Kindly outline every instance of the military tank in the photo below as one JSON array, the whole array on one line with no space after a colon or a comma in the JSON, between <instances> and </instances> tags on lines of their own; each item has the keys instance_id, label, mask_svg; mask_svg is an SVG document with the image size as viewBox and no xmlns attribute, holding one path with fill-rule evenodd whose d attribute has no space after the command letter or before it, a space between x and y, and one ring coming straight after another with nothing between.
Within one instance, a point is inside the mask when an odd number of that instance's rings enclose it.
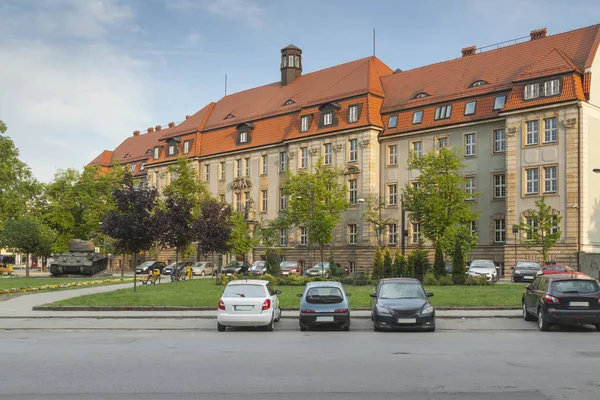
<instances>
[{"instance_id":1,"label":"military tank","mask_svg":"<svg viewBox=\"0 0 600 400\"><path fill-rule=\"evenodd\" d=\"M84 241L77 239L73 239L69 244L67 253L61 254L55 258L54 262L50 265L50 272L53 276L74 275L92 276L104 271L107 267L108 262L107 258L95 252L95 247L92 241Z\"/></svg>"}]
</instances>

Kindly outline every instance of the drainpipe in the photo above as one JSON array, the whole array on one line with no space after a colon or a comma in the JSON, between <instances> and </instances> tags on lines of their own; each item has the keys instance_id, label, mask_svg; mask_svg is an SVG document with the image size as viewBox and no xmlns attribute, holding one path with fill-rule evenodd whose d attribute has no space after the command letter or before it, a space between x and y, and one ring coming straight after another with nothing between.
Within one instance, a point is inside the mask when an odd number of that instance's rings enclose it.
<instances>
[{"instance_id":1,"label":"drainpipe","mask_svg":"<svg viewBox=\"0 0 600 400\"><path fill-rule=\"evenodd\" d=\"M577 213L578 217L577 224L577 270L581 271L580 259L581 237L581 207L582 203L581 182L581 133L582 135L581 128L582 124L581 117L581 113L582 105L581 100L578 104L578 118L577 122L578 130L577 128L578 136L578 197L578 204Z\"/></svg>"}]
</instances>

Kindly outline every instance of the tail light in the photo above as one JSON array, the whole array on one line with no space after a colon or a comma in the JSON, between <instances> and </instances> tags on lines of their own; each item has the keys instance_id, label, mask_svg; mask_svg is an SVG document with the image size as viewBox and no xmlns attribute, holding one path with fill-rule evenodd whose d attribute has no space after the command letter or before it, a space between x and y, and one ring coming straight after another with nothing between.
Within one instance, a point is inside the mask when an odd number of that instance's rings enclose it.
<instances>
[{"instance_id":1,"label":"tail light","mask_svg":"<svg viewBox=\"0 0 600 400\"><path fill-rule=\"evenodd\" d=\"M296 272L300 273L301 271L299 266L297 269L296 267Z\"/></svg>"},{"instance_id":2,"label":"tail light","mask_svg":"<svg viewBox=\"0 0 600 400\"><path fill-rule=\"evenodd\" d=\"M598 299L598 303L600 306L600 296Z\"/></svg>"},{"instance_id":3,"label":"tail light","mask_svg":"<svg viewBox=\"0 0 600 400\"><path fill-rule=\"evenodd\" d=\"M267 299L263 302L262 307L263 312L264 310L268 310L271 306L271 300L269 299Z\"/></svg>"},{"instance_id":4,"label":"tail light","mask_svg":"<svg viewBox=\"0 0 600 400\"><path fill-rule=\"evenodd\" d=\"M225 310L225 305L223 300L221 299L220 298L218 305L218 309L221 310Z\"/></svg>"},{"instance_id":5,"label":"tail light","mask_svg":"<svg viewBox=\"0 0 600 400\"><path fill-rule=\"evenodd\" d=\"M347 313L350 311L346 308L342 309L337 309L333 312L336 313Z\"/></svg>"},{"instance_id":6,"label":"tail light","mask_svg":"<svg viewBox=\"0 0 600 400\"><path fill-rule=\"evenodd\" d=\"M301 309L301 313L315 313L315 310L309 309Z\"/></svg>"},{"instance_id":7,"label":"tail light","mask_svg":"<svg viewBox=\"0 0 600 400\"><path fill-rule=\"evenodd\" d=\"M560 302L556 297L546 294L544 298L544 302L548 304L560 304Z\"/></svg>"}]
</instances>

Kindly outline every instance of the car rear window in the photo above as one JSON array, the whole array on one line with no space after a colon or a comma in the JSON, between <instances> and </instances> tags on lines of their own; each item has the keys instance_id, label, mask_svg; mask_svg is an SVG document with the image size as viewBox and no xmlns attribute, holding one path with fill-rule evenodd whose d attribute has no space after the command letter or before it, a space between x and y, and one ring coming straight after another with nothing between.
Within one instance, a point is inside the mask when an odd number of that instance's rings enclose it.
<instances>
[{"instance_id":1,"label":"car rear window","mask_svg":"<svg viewBox=\"0 0 600 400\"><path fill-rule=\"evenodd\" d=\"M228 285L223 293L223 297L231 297L254 298L259 298L266 297L266 291L264 286L260 285L242 284L236 285Z\"/></svg>"},{"instance_id":2,"label":"car rear window","mask_svg":"<svg viewBox=\"0 0 600 400\"><path fill-rule=\"evenodd\" d=\"M571 293L575 294L584 293L595 293L600 291L600 288L597 282L590 280L567 280L563 281L556 281L552 283L552 293L559 293L566 294Z\"/></svg>"},{"instance_id":3,"label":"car rear window","mask_svg":"<svg viewBox=\"0 0 600 400\"><path fill-rule=\"evenodd\" d=\"M316 287L308 290L306 297L306 301L309 303L318 304L339 303L343 300L343 296L339 288L333 287Z\"/></svg>"}]
</instances>

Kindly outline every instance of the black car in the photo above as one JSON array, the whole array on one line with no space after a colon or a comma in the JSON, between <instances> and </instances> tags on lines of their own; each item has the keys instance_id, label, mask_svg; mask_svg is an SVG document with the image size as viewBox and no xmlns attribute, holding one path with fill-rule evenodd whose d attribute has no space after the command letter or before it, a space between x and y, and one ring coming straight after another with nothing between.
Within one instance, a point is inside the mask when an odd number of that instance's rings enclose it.
<instances>
[{"instance_id":1,"label":"black car","mask_svg":"<svg viewBox=\"0 0 600 400\"><path fill-rule=\"evenodd\" d=\"M531 261L519 261L513 269L513 273L512 280L513 283L522 282L532 282L536 276L541 267L538 263Z\"/></svg>"},{"instance_id":2,"label":"black car","mask_svg":"<svg viewBox=\"0 0 600 400\"><path fill-rule=\"evenodd\" d=\"M534 321L537 317L538 327L541 331L548 331L553 324L560 325L571 325L590 324L595 326L596 330L600 331L600 287L595 279L585 275L567 274L551 274L549 275L539 275L534 282L526 287L522 299L523 318L527 321Z\"/></svg>"},{"instance_id":3,"label":"black car","mask_svg":"<svg viewBox=\"0 0 600 400\"><path fill-rule=\"evenodd\" d=\"M383 279L378 282L377 291L369 295L374 298L372 310L372 318L375 331L388 330L422 330L431 332L435 331L435 311L429 299L434 293L426 293L419 280L408 278L393 278L389 279Z\"/></svg>"},{"instance_id":4,"label":"black car","mask_svg":"<svg viewBox=\"0 0 600 400\"><path fill-rule=\"evenodd\" d=\"M251 265L246 261L232 261L223 268L222 271L223 274L242 274L246 272L247 273L251 267Z\"/></svg>"},{"instance_id":5,"label":"black car","mask_svg":"<svg viewBox=\"0 0 600 400\"><path fill-rule=\"evenodd\" d=\"M148 274L155 269L159 269L162 273L163 268L165 267L165 263L158 261L147 261L137 266L136 267L136 273L139 274Z\"/></svg>"}]
</instances>

